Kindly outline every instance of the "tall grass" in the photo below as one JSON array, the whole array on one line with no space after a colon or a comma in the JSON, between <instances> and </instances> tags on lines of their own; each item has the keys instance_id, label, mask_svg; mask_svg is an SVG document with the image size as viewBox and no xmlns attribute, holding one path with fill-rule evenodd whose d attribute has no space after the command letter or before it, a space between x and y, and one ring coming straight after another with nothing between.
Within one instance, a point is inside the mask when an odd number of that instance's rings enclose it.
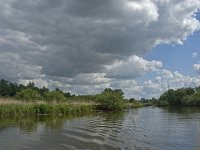
<instances>
[{"instance_id":1,"label":"tall grass","mask_svg":"<svg viewBox=\"0 0 200 150\"><path fill-rule=\"evenodd\" d=\"M62 103L54 104L46 104L48 103L40 104L35 103L37 104L31 103L33 104L0 104L0 116L7 116L26 115L49 115L47 114L54 115L63 115L77 113L90 112L96 109L94 105L74 105Z\"/></svg>"},{"instance_id":2,"label":"tall grass","mask_svg":"<svg viewBox=\"0 0 200 150\"><path fill-rule=\"evenodd\" d=\"M137 108L146 106L142 103L138 101L135 100L129 103L128 104L129 108Z\"/></svg>"}]
</instances>

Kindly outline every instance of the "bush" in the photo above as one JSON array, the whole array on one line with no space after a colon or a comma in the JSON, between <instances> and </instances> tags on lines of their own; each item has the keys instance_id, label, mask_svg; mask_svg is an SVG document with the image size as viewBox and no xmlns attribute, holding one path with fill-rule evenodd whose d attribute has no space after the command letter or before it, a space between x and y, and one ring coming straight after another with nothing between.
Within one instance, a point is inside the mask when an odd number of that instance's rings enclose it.
<instances>
[{"instance_id":1,"label":"bush","mask_svg":"<svg viewBox=\"0 0 200 150\"><path fill-rule=\"evenodd\" d=\"M142 103L139 101L136 100L131 103L132 104L132 108L144 107L142 106L144 106L143 103Z\"/></svg>"},{"instance_id":2,"label":"bush","mask_svg":"<svg viewBox=\"0 0 200 150\"><path fill-rule=\"evenodd\" d=\"M183 100L185 105L188 106L200 106L200 91L197 91L197 92L190 96L185 97Z\"/></svg>"},{"instance_id":3,"label":"bush","mask_svg":"<svg viewBox=\"0 0 200 150\"><path fill-rule=\"evenodd\" d=\"M0 79L0 96L5 97L11 97L16 95L16 93L20 91L20 86L19 86L15 83L10 82L2 79L1 81Z\"/></svg>"},{"instance_id":4,"label":"bush","mask_svg":"<svg viewBox=\"0 0 200 150\"><path fill-rule=\"evenodd\" d=\"M134 98L132 98L128 100L130 101L128 102L132 103L136 101Z\"/></svg>"},{"instance_id":5,"label":"bush","mask_svg":"<svg viewBox=\"0 0 200 150\"><path fill-rule=\"evenodd\" d=\"M62 92L58 91L47 91L49 92L45 92L44 97L47 102L62 102L66 100L66 98Z\"/></svg>"},{"instance_id":6,"label":"bush","mask_svg":"<svg viewBox=\"0 0 200 150\"><path fill-rule=\"evenodd\" d=\"M104 93L98 95L97 98L97 102L98 106L97 104L98 109L103 110L121 110L126 107L126 104L124 100L122 95L118 94L116 92L108 91L104 92L106 91L102 92Z\"/></svg>"},{"instance_id":7,"label":"bush","mask_svg":"<svg viewBox=\"0 0 200 150\"><path fill-rule=\"evenodd\" d=\"M37 90L34 90L30 88L26 89L22 89L21 91L17 92L16 97L16 99L22 100L33 101L38 100L42 100L43 98Z\"/></svg>"},{"instance_id":8,"label":"bush","mask_svg":"<svg viewBox=\"0 0 200 150\"><path fill-rule=\"evenodd\" d=\"M193 90L195 89L189 88L183 88L175 90L171 89L167 91L160 96L159 100L168 102L169 105L174 106L179 106L184 105L185 102L184 97L188 96L193 95L195 91Z\"/></svg>"},{"instance_id":9,"label":"bush","mask_svg":"<svg viewBox=\"0 0 200 150\"><path fill-rule=\"evenodd\" d=\"M159 100L156 102L156 106L163 107L168 106L170 104L166 101Z\"/></svg>"}]
</instances>

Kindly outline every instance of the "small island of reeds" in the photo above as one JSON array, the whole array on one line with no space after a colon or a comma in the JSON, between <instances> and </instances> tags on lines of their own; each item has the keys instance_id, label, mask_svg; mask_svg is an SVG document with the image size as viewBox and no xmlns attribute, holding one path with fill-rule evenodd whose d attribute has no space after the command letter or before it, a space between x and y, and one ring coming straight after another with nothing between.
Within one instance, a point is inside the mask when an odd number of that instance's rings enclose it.
<instances>
[{"instance_id":1,"label":"small island of reeds","mask_svg":"<svg viewBox=\"0 0 200 150\"><path fill-rule=\"evenodd\" d=\"M139 102L134 101L136 100L130 102L124 98L124 92L120 89L116 89L112 90L111 88L107 88L99 94L91 95L73 95L69 92L65 92L57 88L51 92L47 87L39 88L35 86L34 82L31 82L25 86L25 85L13 83L9 81L4 80L0 80L0 116L4 116L27 115L61 115L77 113L82 113L94 111L118 111L128 107L139 107L144 106Z\"/></svg>"}]
</instances>

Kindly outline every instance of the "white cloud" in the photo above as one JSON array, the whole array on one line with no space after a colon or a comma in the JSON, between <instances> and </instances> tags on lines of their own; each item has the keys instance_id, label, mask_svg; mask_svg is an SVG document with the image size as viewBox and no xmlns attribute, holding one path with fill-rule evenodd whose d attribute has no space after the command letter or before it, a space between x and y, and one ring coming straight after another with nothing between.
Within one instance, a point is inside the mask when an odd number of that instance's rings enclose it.
<instances>
[{"instance_id":1,"label":"white cloud","mask_svg":"<svg viewBox=\"0 0 200 150\"><path fill-rule=\"evenodd\" d=\"M23 1L17 0L0 0L1 5L0 8L0 54L6 51L12 53L16 53L31 66L41 66L41 74L54 77L73 77L80 74L101 73L105 73L105 66L112 64L116 60L122 61L129 58L130 56L139 54L142 55L150 50L154 46L164 43L181 43L190 35L199 29L200 25L199 21L195 17L195 13L200 6L199 0L184 0L180 1L169 0L165 1L155 0L100 0L85 0L84 2L81 0L66 1L60 0L55 1L43 0L34 1L30 0Z\"/></svg>"},{"instance_id":2,"label":"white cloud","mask_svg":"<svg viewBox=\"0 0 200 150\"><path fill-rule=\"evenodd\" d=\"M194 64L193 67L195 71L195 72L200 73L200 64Z\"/></svg>"},{"instance_id":3,"label":"white cloud","mask_svg":"<svg viewBox=\"0 0 200 150\"><path fill-rule=\"evenodd\" d=\"M171 72L172 71L161 69L159 75L154 78L153 79L140 82L138 82L134 80L123 80L117 81L119 80L113 80L110 84L114 86L112 87L122 88L126 95L126 97L130 98L133 97L138 99L145 98L150 98L154 97L158 98L161 94L167 90L168 90L168 85L170 89L176 89L184 87L196 87L200 86L200 76L193 77L184 75L178 72L179 71ZM167 71L167 76L166 74Z\"/></svg>"},{"instance_id":4,"label":"white cloud","mask_svg":"<svg viewBox=\"0 0 200 150\"><path fill-rule=\"evenodd\" d=\"M112 80L111 84L110 85L111 87L116 88L121 88L125 89L134 88L138 85L137 81L133 80L130 80L126 79L124 80Z\"/></svg>"},{"instance_id":5,"label":"white cloud","mask_svg":"<svg viewBox=\"0 0 200 150\"><path fill-rule=\"evenodd\" d=\"M32 80L40 82L53 88L57 86L76 93L88 93L96 92L111 85L116 88L120 85L125 88L127 95L134 93L139 97L147 95L157 89L162 79L184 78L190 80L190 78L165 70L156 79L156 86L153 85L155 81L143 83L134 83L135 78L150 72L158 72L162 67L162 62L154 60L146 60L135 55L142 56L153 47L163 43L174 44L181 44L190 35L200 29L200 22L195 18L195 14L200 7L200 0L98 0L58 0L54 1L50 0L28 0L24 1L18 0L0 0L0 61L1 65L0 72L0 77L14 81L27 81ZM124 83L114 83L116 79ZM165 87L164 82L161 87Z\"/></svg>"},{"instance_id":6,"label":"white cloud","mask_svg":"<svg viewBox=\"0 0 200 150\"><path fill-rule=\"evenodd\" d=\"M193 58L195 58L199 55L198 54L197 52L193 52L192 55Z\"/></svg>"},{"instance_id":7,"label":"white cloud","mask_svg":"<svg viewBox=\"0 0 200 150\"><path fill-rule=\"evenodd\" d=\"M132 56L126 60L118 61L111 65L107 66L107 68L106 77L113 78L122 78L120 79L133 78L139 77L141 76L148 72L158 71L162 66L162 62L153 60L154 61L148 61L142 58L135 55L133 56Z\"/></svg>"},{"instance_id":8,"label":"white cloud","mask_svg":"<svg viewBox=\"0 0 200 150\"><path fill-rule=\"evenodd\" d=\"M164 69L161 71L162 78L163 77L168 79L173 78L173 73L171 71Z\"/></svg>"},{"instance_id":9,"label":"white cloud","mask_svg":"<svg viewBox=\"0 0 200 150\"><path fill-rule=\"evenodd\" d=\"M135 14L134 18L138 18L136 19L138 20L134 21L134 25L136 23L141 24L142 21L147 27L151 22L153 22L157 21L159 16L158 11L158 9L155 3L154 3L150 0L141 0L139 1L128 1L126 2L129 9L131 9L131 12L135 12ZM143 14L147 13L146 14L146 15Z\"/></svg>"},{"instance_id":10,"label":"white cloud","mask_svg":"<svg viewBox=\"0 0 200 150\"><path fill-rule=\"evenodd\" d=\"M25 85L26 85L30 82L34 82L36 86L42 88L43 87L47 87L48 89L49 85L48 82L44 80L40 79L28 80L27 80L21 79L23 80L19 80L19 83Z\"/></svg>"}]
</instances>

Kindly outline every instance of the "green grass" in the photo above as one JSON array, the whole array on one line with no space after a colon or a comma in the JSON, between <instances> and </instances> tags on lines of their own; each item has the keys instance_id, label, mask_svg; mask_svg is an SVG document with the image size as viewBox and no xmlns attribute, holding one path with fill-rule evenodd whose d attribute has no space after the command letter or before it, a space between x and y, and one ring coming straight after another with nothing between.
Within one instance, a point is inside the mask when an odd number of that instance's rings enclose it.
<instances>
[{"instance_id":1,"label":"green grass","mask_svg":"<svg viewBox=\"0 0 200 150\"><path fill-rule=\"evenodd\" d=\"M139 101L133 100L135 101L129 102L128 103L128 107L131 108L135 108L144 107L145 105Z\"/></svg>"},{"instance_id":2,"label":"green grass","mask_svg":"<svg viewBox=\"0 0 200 150\"><path fill-rule=\"evenodd\" d=\"M66 115L76 113L90 112L95 110L95 106L93 105L75 105L63 103L53 104L48 104L44 103L46 104L1 104L0 107L0 116L7 116L26 115Z\"/></svg>"}]
</instances>

